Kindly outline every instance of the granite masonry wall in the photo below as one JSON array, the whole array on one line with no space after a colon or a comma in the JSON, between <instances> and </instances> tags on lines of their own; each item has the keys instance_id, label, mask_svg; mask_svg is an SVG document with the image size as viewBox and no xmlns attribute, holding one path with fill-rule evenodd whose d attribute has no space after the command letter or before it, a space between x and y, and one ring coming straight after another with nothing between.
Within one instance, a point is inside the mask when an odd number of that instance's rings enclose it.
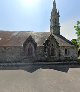
<instances>
[{"instance_id":1,"label":"granite masonry wall","mask_svg":"<svg viewBox=\"0 0 80 92\"><path fill-rule=\"evenodd\" d=\"M60 60L77 60L78 56L78 52L77 48L73 47L60 47L60 52L61 56L60 54ZM68 53L69 54L65 55L65 49L69 50L68 51Z\"/></svg>"},{"instance_id":2,"label":"granite masonry wall","mask_svg":"<svg viewBox=\"0 0 80 92\"><path fill-rule=\"evenodd\" d=\"M5 47L6 46L2 47L4 46L0 47L0 62L30 62L41 61L46 60L46 59L50 61L50 60L53 61L58 60L56 59L65 60L77 60L78 55L77 48L73 47L67 47L68 51L69 49L69 54L67 55L65 55L65 48L64 47L60 47L60 57L58 54L54 60L53 58L51 59L45 56L44 49L44 47L42 46L37 47L36 49L35 56L33 57L27 57L24 53L23 47L21 46L17 46L9 47L11 46Z\"/></svg>"}]
</instances>

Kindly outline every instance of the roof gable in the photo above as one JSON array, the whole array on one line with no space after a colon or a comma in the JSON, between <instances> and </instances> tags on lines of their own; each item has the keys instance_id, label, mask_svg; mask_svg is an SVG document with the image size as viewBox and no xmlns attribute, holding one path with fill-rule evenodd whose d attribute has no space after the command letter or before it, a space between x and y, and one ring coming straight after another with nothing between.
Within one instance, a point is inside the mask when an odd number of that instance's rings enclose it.
<instances>
[{"instance_id":1,"label":"roof gable","mask_svg":"<svg viewBox=\"0 0 80 92\"><path fill-rule=\"evenodd\" d=\"M31 34L25 41L23 44L24 49L25 47L29 42L33 43L35 48L37 47L37 43L35 41L32 37Z\"/></svg>"}]
</instances>

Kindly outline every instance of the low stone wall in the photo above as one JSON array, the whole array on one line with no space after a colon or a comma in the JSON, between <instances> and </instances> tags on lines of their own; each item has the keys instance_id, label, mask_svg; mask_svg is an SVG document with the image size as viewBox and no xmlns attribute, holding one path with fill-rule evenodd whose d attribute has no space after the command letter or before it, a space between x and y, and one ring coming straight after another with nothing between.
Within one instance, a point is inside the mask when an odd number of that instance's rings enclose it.
<instances>
[{"instance_id":1,"label":"low stone wall","mask_svg":"<svg viewBox=\"0 0 80 92\"><path fill-rule=\"evenodd\" d=\"M62 62L63 63L59 62L54 62L56 63L50 62L45 62L47 63L43 62L37 62L35 63L0 63L0 70L14 70L23 69L30 72L33 72L41 68L44 69L55 69L61 71L66 72L70 69L68 68L80 68L80 64L76 62L72 63L74 62L68 63L67 61L66 63Z\"/></svg>"}]
</instances>

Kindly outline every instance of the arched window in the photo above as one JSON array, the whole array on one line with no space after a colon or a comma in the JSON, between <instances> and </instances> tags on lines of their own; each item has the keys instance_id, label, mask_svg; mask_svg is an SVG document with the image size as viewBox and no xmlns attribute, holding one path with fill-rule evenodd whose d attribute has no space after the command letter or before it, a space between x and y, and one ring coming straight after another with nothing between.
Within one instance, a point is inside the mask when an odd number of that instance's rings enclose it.
<instances>
[{"instance_id":1,"label":"arched window","mask_svg":"<svg viewBox=\"0 0 80 92\"><path fill-rule=\"evenodd\" d=\"M28 48L28 56L33 56L33 46L32 48L31 43Z\"/></svg>"},{"instance_id":2,"label":"arched window","mask_svg":"<svg viewBox=\"0 0 80 92\"><path fill-rule=\"evenodd\" d=\"M53 47L51 49L51 56L55 56L55 51Z\"/></svg>"}]
</instances>

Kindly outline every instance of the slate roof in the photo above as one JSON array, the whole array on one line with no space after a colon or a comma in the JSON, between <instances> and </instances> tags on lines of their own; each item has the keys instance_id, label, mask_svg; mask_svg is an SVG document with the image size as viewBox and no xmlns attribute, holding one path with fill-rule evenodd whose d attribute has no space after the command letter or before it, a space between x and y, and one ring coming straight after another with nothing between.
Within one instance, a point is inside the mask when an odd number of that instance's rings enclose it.
<instances>
[{"instance_id":1,"label":"slate roof","mask_svg":"<svg viewBox=\"0 0 80 92\"><path fill-rule=\"evenodd\" d=\"M43 46L43 44L48 37L50 36L50 32L33 32L21 31L17 32L19 31L0 31L0 46L23 46L23 44L27 38L31 35L33 39L34 39L38 46ZM58 36L54 35L54 36L56 40L59 44L59 46L74 46L71 42L61 35Z\"/></svg>"}]
</instances>

